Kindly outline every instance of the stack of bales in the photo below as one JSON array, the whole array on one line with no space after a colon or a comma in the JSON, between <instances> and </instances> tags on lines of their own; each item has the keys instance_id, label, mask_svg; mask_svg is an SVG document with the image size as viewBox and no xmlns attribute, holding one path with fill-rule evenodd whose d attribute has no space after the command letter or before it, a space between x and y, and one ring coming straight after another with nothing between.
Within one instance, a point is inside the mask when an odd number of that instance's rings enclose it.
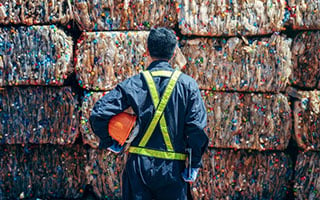
<instances>
[{"instance_id":1,"label":"stack of bales","mask_svg":"<svg viewBox=\"0 0 320 200\"><path fill-rule=\"evenodd\" d=\"M297 199L320 199L320 192L319 183L320 179L319 175L320 169L320 159L319 155L320 147L320 108L319 73L320 65L318 61L320 57L319 44L319 31L314 32L306 31L298 34L295 39L292 48L295 71L293 75L293 82L299 89L295 100L293 103L294 107L293 111L294 119L294 137L300 149L295 168L294 190L294 194Z\"/></svg>"},{"instance_id":2,"label":"stack of bales","mask_svg":"<svg viewBox=\"0 0 320 200\"><path fill-rule=\"evenodd\" d=\"M290 157L283 152L287 148L291 134L291 108L287 97L281 93L287 87L292 69L291 58L291 40L284 35L275 32L283 29L283 23L285 16L285 1L261 1L211 1L181 1L179 16L179 26L183 34L205 36L210 36L184 40L182 50L187 60L185 71L196 79L202 91L203 97L207 106L208 116L207 132L210 140L208 150L203 159L203 168L196 183L192 185L191 191L195 199L285 199L292 173L292 163ZM270 36L248 37L248 36L271 34Z\"/></svg>"},{"instance_id":3,"label":"stack of bales","mask_svg":"<svg viewBox=\"0 0 320 200\"><path fill-rule=\"evenodd\" d=\"M291 82L294 87L298 88L298 92L293 103L294 127L294 137L300 150L296 162L294 174L294 195L296 199L320 199L320 189L319 185L320 179L319 173L320 169L320 159L319 155L320 147L320 93L320 49L319 45L320 31L320 6L319 1L302 1L292 0L288 2L288 8L290 11L292 28L296 30L300 30L294 39L292 48L293 68L294 71L291 78Z\"/></svg>"},{"instance_id":4,"label":"stack of bales","mask_svg":"<svg viewBox=\"0 0 320 200\"><path fill-rule=\"evenodd\" d=\"M99 139L93 133L88 120L94 104L121 81L144 70L148 65L146 50L146 41L150 28L154 26L164 26L176 29L183 35L177 54L171 62L172 66L193 77L198 82L208 113L208 125L206 129L210 140L197 181L190 186L194 199L286 199L292 180L294 195L297 199L319 199L320 143L320 97L319 30L320 13L318 1L291 0L255 1L168 0L162 1L121 0L73 1L62 0L44 1L25 0L21 1L0 0L0 107L0 199L33 198L75 198L82 197L86 185L92 185L94 194L100 198L121 199L121 173L128 154L115 155L105 150L98 150ZM287 153L289 141L292 135L300 150L295 164ZM64 82L73 71L76 75L76 80L84 92L84 97ZM66 25L70 28L71 19L81 32L80 38L72 38L63 31ZM287 26L297 31L292 39L281 33ZM290 99L286 94L289 86L298 91Z\"/></svg>"},{"instance_id":5,"label":"stack of bales","mask_svg":"<svg viewBox=\"0 0 320 200\"><path fill-rule=\"evenodd\" d=\"M85 177L82 168L85 160L80 146L72 145L79 134L79 106L76 94L72 91L71 87L64 86L64 81L73 70L72 60L73 56L73 42L71 37L67 35L54 24L66 24L72 15L72 10L69 1L64 0L44 2L29 0L27 1L1 1L0 10L0 23L7 25L0 28L0 112L0 166L0 199L4 198L8 199L42 197L61 198L79 197ZM41 25L50 23L52 25Z\"/></svg>"}]
</instances>

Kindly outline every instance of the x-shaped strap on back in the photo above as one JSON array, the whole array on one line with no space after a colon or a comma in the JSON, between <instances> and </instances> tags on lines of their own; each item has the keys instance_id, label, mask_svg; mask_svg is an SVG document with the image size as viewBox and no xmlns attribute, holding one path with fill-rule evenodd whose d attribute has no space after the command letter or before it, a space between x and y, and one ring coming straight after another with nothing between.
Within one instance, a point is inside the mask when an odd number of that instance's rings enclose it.
<instances>
[{"instance_id":1,"label":"x-shaped strap on back","mask_svg":"<svg viewBox=\"0 0 320 200\"><path fill-rule=\"evenodd\" d=\"M154 106L156 110L153 118L148 127L148 128L139 144L139 147L145 147L151 136L154 131L155 128L159 121L160 119L160 126L163 137L164 140L167 148L167 151L172 152L174 152L173 145L172 145L168 131L167 125L164 114L163 113L174 88L179 77L181 73L180 71L174 71L173 73L170 71L155 71L150 73L149 71L145 71L143 72L142 72L147 82L147 83L153 103ZM171 77L160 101L159 99L159 95L154 82L152 75L156 76L160 76Z\"/></svg>"}]
</instances>

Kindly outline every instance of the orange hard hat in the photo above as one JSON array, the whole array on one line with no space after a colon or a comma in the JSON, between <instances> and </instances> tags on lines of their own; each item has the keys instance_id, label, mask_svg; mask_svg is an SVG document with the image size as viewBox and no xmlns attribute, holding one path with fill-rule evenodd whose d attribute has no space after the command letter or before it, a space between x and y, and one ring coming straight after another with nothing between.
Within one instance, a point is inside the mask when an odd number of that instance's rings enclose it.
<instances>
[{"instance_id":1,"label":"orange hard hat","mask_svg":"<svg viewBox=\"0 0 320 200\"><path fill-rule=\"evenodd\" d=\"M115 140L122 146L126 141L129 136L129 135L135 124L136 120L136 116L132 114L130 114L126 112L123 112L116 115L110 119L108 128L109 132L109 135Z\"/></svg>"}]
</instances>

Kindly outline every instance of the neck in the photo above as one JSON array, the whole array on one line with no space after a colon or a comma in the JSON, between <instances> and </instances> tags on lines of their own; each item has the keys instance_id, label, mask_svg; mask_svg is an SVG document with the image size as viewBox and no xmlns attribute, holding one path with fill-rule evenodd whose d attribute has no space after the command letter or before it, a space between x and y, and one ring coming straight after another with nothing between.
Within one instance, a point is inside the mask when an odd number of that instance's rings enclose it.
<instances>
[{"instance_id":1,"label":"neck","mask_svg":"<svg viewBox=\"0 0 320 200\"><path fill-rule=\"evenodd\" d=\"M151 62L157 61L161 60L166 61L168 62L169 60L168 59L158 58L151 58Z\"/></svg>"},{"instance_id":2,"label":"neck","mask_svg":"<svg viewBox=\"0 0 320 200\"><path fill-rule=\"evenodd\" d=\"M147 66L150 66L151 63L155 61L165 61L169 62L169 60L160 58L156 58L152 57L149 56L147 63Z\"/></svg>"}]
</instances>

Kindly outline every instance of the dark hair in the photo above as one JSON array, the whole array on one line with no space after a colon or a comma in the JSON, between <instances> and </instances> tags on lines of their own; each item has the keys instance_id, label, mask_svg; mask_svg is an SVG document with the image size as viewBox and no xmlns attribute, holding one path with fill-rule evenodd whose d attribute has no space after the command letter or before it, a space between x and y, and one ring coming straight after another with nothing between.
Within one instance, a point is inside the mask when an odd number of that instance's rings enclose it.
<instances>
[{"instance_id":1,"label":"dark hair","mask_svg":"<svg viewBox=\"0 0 320 200\"><path fill-rule=\"evenodd\" d=\"M176 36L172 30L166 28L160 27L156 29L152 28L149 34L147 44L148 42L148 46L149 52L151 57L161 59L165 59L169 60L172 58L177 42Z\"/></svg>"}]
</instances>

